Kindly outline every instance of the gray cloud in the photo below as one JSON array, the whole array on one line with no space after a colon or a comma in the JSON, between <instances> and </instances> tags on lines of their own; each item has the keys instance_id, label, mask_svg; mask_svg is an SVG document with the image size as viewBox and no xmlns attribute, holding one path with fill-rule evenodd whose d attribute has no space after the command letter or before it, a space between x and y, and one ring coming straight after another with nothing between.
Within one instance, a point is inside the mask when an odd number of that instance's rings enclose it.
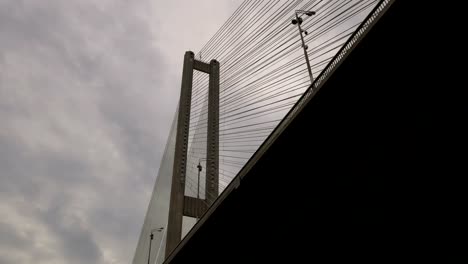
<instances>
[{"instance_id":1,"label":"gray cloud","mask_svg":"<svg viewBox=\"0 0 468 264\"><path fill-rule=\"evenodd\" d=\"M65 255L68 263L101 263L102 253L89 229L87 229L82 221L78 216L70 215L67 209L63 207L63 200L56 200L56 205L52 204L48 209L42 212L43 220L46 226L50 228L49 232L59 238L59 251ZM65 196L61 195L62 199ZM65 203L70 204L71 202Z\"/></svg>"},{"instance_id":2,"label":"gray cloud","mask_svg":"<svg viewBox=\"0 0 468 264\"><path fill-rule=\"evenodd\" d=\"M178 95L183 54L185 50L200 48L232 12L240 1L226 2L209 0L197 1L160 1L88 0L72 1L50 0L35 1L19 0L0 0L0 254L0 263L129 263L132 258L172 119ZM202 18L198 10L219 10L208 18ZM188 7L180 10L181 3ZM171 19L178 16L184 19Z\"/></svg>"},{"instance_id":3,"label":"gray cloud","mask_svg":"<svg viewBox=\"0 0 468 264\"><path fill-rule=\"evenodd\" d=\"M160 75L153 74L160 68L161 57L158 50L152 47L154 35L147 26L151 8L143 3L129 4L124 1L16 1L1 1L0 8L0 95L0 117L2 124L0 135L1 193L2 234L1 238L3 263L125 263L130 259L139 228L137 219L143 219L145 206L144 202L149 192L161 151L156 147L162 139L157 137L158 126L147 118L160 121L163 128L168 126L169 105L164 105L168 113L159 114L157 104L159 91L153 86L161 82ZM25 232L29 234L26 238L20 234Z\"/></svg>"}]
</instances>

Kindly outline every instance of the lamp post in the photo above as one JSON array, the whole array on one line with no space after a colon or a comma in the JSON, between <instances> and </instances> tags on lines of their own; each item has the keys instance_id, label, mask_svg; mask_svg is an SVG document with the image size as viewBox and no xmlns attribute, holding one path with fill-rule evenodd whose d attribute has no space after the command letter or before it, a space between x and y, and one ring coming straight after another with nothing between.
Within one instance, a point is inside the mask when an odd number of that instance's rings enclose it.
<instances>
[{"instance_id":1,"label":"lamp post","mask_svg":"<svg viewBox=\"0 0 468 264\"><path fill-rule=\"evenodd\" d=\"M197 166L198 172L197 189L197 199L200 199L199 191L200 187L200 173L202 170L201 160L204 160L204 158L200 158L202 159L199 159L199 164ZM199 218L198 213L198 209L197 212L196 220L197 222Z\"/></svg>"},{"instance_id":2,"label":"lamp post","mask_svg":"<svg viewBox=\"0 0 468 264\"><path fill-rule=\"evenodd\" d=\"M308 34L307 31L302 30L301 25L303 21L303 19L297 14L306 14L307 16L311 16L316 14L316 12L314 11L295 10L295 16L296 18L292 20L292 24L295 25L297 24L303 48L307 66L310 79L312 85L313 79L313 77L307 52L308 46L304 43L304 39L302 33Z\"/></svg>"},{"instance_id":3,"label":"lamp post","mask_svg":"<svg viewBox=\"0 0 468 264\"><path fill-rule=\"evenodd\" d=\"M200 179L200 172L202 171L202 167L200 161L199 162L198 166L197 164L198 172L197 188L197 199L201 198L199 197L199 193L200 183L199 185Z\"/></svg>"},{"instance_id":4,"label":"lamp post","mask_svg":"<svg viewBox=\"0 0 468 264\"><path fill-rule=\"evenodd\" d=\"M165 228L163 227L159 227L161 228L152 229L150 232L150 238L149 249L148 260L148 264L150 264L151 250L152 241L154 237L154 236L153 232L156 231L160 232Z\"/></svg>"},{"instance_id":5,"label":"lamp post","mask_svg":"<svg viewBox=\"0 0 468 264\"><path fill-rule=\"evenodd\" d=\"M156 262L159 258L159 256L161 249L161 248L163 244L162 238L163 240L164 238L164 236L167 229L163 231L160 246L159 244L159 248L155 259L156 259Z\"/></svg>"}]
</instances>

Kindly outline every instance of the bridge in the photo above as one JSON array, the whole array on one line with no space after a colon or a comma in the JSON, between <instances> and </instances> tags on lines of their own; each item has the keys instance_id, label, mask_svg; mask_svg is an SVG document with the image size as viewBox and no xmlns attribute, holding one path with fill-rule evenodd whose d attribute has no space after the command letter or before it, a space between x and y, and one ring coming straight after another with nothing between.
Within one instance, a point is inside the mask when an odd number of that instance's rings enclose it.
<instances>
[{"instance_id":1,"label":"bridge","mask_svg":"<svg viewBox=\"0 0 468 264\"><path fill-rule=\"evenodd\" d=\"M234 59L250 49L248 45L232 48L226 58L204 63L199 54L186 53L181 98L139 242L133 263L208 263L307 262L315 260L371 259L375 256L401 256L412 250L411 237L407 232L412 223L410 216L418 207L405 204L412 187L406 175L427 173L433 168L426 157L433 154L425 132L432 129L431 116L435 113L421 88L435 71L422 65L414 59L422 40L412 36L411 15L405 8L404 1L350 1L346 7L344 1L328 1L326 5L318 5L319 1L296 1L287 9L278 8L279 12L297 9L306 10L314 8L326 15L310 21L309 28L321 31L320 22L332 17L323 24L325 28L339 20L340 6L355 13L366 10L366 14L352 27L330 27L338 30L320 42L315 40L325 35L313 35L307 40L317 44L308 51L312 58L313 83L293 94L290 82L282 91L280 79L303 63L304 58L291 56L267 63L272 51L262 50L257 55L267 61ZM260 110L277 102L291 103L289 107L269 107L267 113L282 110L284 114L278 122L273 122L278 116L266 116ZM209 54L223 35L222 29L200 54ZM336 51L330 58L319 57L321 46ZM301 85L308 80L307 71L301 66L297 79ZM236 12L241 16L253 2L246 1ZM275 28L271 28L264 36L276 37ZM241 83L251 81L250 89L243 89ZM261 84L276 71L279 76ZM240 28L246 32L255 35L255 29ZM225 23L225 31L237 20ZM208 74L208 80L202 81L202 74ZM255 109L256 116L245 115ZM235 118L242 118L243 122L231 122ZM415 72L415 66L425 70ZM250 153L241 147L248 145ZM269 7L260 4L254 8Z\"/></svg>"}]
</instances>

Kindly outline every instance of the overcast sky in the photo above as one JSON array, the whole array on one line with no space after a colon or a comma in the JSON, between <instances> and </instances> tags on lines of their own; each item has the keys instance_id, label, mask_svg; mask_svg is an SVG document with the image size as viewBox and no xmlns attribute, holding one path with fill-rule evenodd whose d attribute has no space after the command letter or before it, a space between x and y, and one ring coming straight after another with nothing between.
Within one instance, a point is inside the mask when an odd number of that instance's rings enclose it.
<instances>
[{"instance_id":1,"label":"overcast sky","mask_svg":"<svg viewBox=\"0 0 468 264\"><path fill-rule=\"evenodd\" d=\"M0 264L21 263L47 264L62 263L130 263L133 255L178 98L183 57L185 50L199 51L202 47L239 5L242 0L173 0L169 1L157 0L0 0Z\"/></svg>"}]
</instances>

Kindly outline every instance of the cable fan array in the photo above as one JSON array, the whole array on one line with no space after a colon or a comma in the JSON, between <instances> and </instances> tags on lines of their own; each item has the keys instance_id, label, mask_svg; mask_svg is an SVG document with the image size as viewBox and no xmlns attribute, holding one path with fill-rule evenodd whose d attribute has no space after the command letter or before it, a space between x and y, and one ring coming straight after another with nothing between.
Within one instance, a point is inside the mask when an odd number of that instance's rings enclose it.
<instances>
[{"instance_id":1,"label":"cable fan array","mask_svg":"<svg viewBox=\"0 0 468 264\"><path fill-rule=\"evenodd\" d=\"M216 33L196 55L197 60L208 61L214 58L220 62L220 91L219 186L220 192L225 188L310 85L310 81L297 28L290 23L295 16L295 10L311 10L317 12L312 17L303 17L302 29L308 32L304 37L313 75L317 76L323 69L376 4L378 0L312 0L308 1L246 0L239 7ZM186 195L203 199L207 196L217 196L205 191L206 141L208 110L208 75L195 71L193 81L192 105L189 131L189 143L187 165Z\"/></svg>"}]
</instances>

